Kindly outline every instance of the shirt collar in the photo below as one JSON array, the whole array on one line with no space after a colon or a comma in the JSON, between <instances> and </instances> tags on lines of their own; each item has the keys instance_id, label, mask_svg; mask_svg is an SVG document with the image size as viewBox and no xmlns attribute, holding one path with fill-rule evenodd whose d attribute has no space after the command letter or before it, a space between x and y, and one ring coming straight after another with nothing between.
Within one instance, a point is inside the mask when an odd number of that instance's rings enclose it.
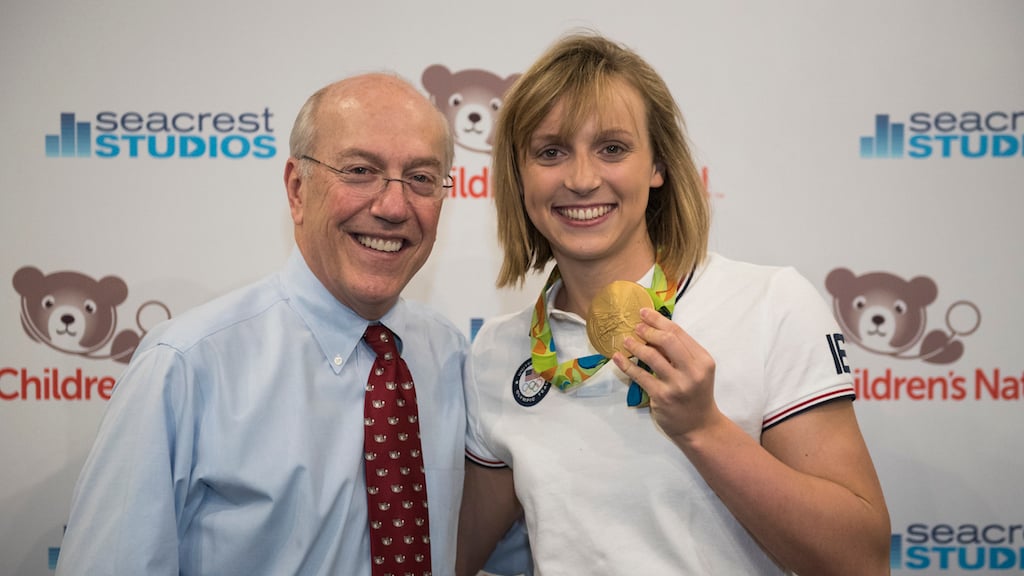
<instances>
[{"instance_id":1,"label":"shirt collar","mask_svg":"<svg viewBox=\"0 0 1024 576\"><path fill-rule=\"evenodd\" d=\"M370 322L337 300L312 273L299 249L295 247L279 275L280 281L292 307L308 327L322 350L329 365L337 374L347 364ZM379 321L399 336L405 332L407 321L404 301L400 299Z\"/></svg>"},{"instance_id":2,"label":"shirt collar","mask_svg":"<svg viewBox=\"0 0 1024 576\"><path fill-rule=\"evenodd\" d=\"M549 316L566 320L574 320L585 323L585 320L574 313L558 309L555 305L556 296L563 285L563 279L559 278L550 288L546 297L546 305L549 312ZM652 285L654 272L654 264L640 279L635 282L647 289Z\"/></svg>"}]
</instances>

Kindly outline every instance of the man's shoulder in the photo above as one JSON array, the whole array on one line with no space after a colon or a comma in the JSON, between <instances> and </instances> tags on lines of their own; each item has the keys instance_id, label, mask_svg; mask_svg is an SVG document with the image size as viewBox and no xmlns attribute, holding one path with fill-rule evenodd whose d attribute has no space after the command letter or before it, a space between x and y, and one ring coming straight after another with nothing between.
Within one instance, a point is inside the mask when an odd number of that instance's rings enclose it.
<instances>
[{"instance_id":1,"label":"man's shoulder","mask_svg":"<svg viewBox=\"0 0 1024 576\"><path fill-rule=\"evenodd\" d=\"M140 348L162 344L181 350L186 350L201 341L215 334L253 321L275 306L287 300L276 275L272 275L220 295L160 324L147 334Z\"/></svg>"},{"instance_id":2,"label":"man's shoulder","mask_svg":"<svg viewBox=\"0 0 1024 576\"><path fill-rule=\"evenodd\" d=\"M404 312L407 316L407 326L413 335L423 335L432 339L441 338L450 339L458 341L464 345L466 341L465 334L448 318L438 310L427 304L416 301L403 301Z\"/></svg>"}]
</instances>

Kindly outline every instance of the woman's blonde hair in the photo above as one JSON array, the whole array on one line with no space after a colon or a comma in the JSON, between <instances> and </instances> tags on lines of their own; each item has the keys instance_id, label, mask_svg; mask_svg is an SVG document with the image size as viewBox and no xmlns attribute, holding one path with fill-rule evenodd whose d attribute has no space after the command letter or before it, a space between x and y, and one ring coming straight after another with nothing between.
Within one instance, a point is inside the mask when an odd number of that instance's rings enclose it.
<instances>
[{"instance_id":1,"label":"woman's blonde hair","mask_svg":"<svg viewBox=\"0 0 1024 576\"><path fill-rule=\"evenodd\" d=\"M647 229L665 272L670 278L679 278L702 261L706 253L710 226L710 211L703 183L691 156L682 115L666 84L653 68L632 50L596 34L575 33L564 37L549 48L517 81L506 94L495 128L492 167L499 239L504 251L504 260L496 283L498 287L521 285L530 271L542 271L553 256L548 242L527 217L522 194L523 188L519 167L534 132L553 107L562 100L568 116L563 119L561 130L570 135L597 110L611 84L622 80L637 90L645 105L649 135L655 161L663 171L664 185L651 191L646 212Z\"/></svg>"}]
</instances>

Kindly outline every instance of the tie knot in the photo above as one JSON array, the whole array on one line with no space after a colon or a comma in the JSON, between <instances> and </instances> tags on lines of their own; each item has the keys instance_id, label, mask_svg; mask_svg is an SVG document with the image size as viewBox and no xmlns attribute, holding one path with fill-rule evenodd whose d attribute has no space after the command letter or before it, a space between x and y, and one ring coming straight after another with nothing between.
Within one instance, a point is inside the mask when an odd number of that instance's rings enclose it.
<instances>
[{"instance_id":1,"label":"tie knot","mask_svg":"<svg viewBox=\"0 0 1024 576\"><path fill-rule=\"evenodd\" d=\"M368 326L364 334L364 339L378 356L386 360L390 360L398 356L398 352L394 335L386 326L379 324Z\"/></svg>"}]
</instances>

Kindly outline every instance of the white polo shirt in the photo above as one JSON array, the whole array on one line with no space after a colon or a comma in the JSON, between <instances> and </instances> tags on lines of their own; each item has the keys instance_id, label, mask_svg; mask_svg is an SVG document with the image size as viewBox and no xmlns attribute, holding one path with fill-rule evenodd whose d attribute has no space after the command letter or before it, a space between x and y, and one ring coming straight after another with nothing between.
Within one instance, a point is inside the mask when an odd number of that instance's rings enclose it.
<instances>
[{"instance_id":1,"label":"white polo shirt","mask_svg":"<svg viewBox=\"0 0 1024 576\"><path fill-rule=\"evenodd\" d=\"M466 373L467 417L467 456L482 466L512 467L517 495L523 506L537 575L586 574L596 575L783 574L715 495L681 451L652 422L649 409L628 408L625 398L629 379L610 362L578 389L566 394L534 377L530 366L530 337L531 308L486 322L475 339ZM828 340L840 330L817 290L793 269L745 264L711 254L684 287L672 318L709 351L716 362L715 398L721 410L754 438L782 419L831 400L854 397L853 377L835 360ZM548 293L549 316L559 361L596 353L587 340L584 320L574 314L552 309L559 282ZM649 287L652 272L638 282Z\"/></svg>"}]
</instances>

